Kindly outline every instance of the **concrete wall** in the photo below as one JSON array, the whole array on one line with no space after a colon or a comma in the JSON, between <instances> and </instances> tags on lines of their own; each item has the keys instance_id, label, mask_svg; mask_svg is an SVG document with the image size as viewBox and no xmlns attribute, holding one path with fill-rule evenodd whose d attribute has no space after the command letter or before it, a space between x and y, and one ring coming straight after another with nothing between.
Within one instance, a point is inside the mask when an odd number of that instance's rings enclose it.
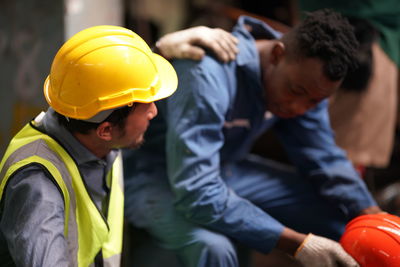
<instances>
[{"instance_id":1,"label":"concrete wall","mask_svg":"<svg viewBox=\"0 0 400 267\"><path fill-rule=\"evenodd\" d=\"M51 61L64 38L63 0L0 0L0 7L0 115L0 155L2 155L11 137L27 122L31 119L41 110L47 106L43 97L42 88L43 81L47 75Z\"/></svg>"},{"instance_id":2,"label":"concrete wall","mask_svg":"<svg viewBox=\"0 0 400 267\"><path fill-rule=\"evenodd\" d=\"M52 60L57 51L64 41L78 31L90 26L102 24L123 25L123 7L122 0L0 0L0 115L0 156L2 156L9 141L18 130L42 110L47 109L47 104L44 99L42 87L44 80L48 74Z\"/></svg>"},{"instance_id":3,"label":"concrete wall","mask_svg":"<svg viewBox=\"0 0 400 267\"><path fill-rule=\"evenodd\" d=\"M112 25L123 26L123 0L66 0L65 24L66 34L66 39L70 37L77 32L88 27L98 25Z\"/></svg>"}]
</instances>

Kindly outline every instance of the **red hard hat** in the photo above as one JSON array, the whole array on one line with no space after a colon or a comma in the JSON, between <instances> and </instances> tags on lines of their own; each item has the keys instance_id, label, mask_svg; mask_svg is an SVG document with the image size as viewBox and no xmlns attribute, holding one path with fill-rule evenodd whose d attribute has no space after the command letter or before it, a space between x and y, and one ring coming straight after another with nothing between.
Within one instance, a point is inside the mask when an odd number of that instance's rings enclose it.
<instances>
[{"instance_id":1,"label":"red hard hat","mask_svg":"<svg viewBox=\"0 0 400 267\"><path fill-rule=\"evenodd\" d=\"M344 249L363 267L391 267L400 266L400 217L381 213L383 214L365 215L357 217L348 223L340 242Z\"/></svg>"}]
</instances>

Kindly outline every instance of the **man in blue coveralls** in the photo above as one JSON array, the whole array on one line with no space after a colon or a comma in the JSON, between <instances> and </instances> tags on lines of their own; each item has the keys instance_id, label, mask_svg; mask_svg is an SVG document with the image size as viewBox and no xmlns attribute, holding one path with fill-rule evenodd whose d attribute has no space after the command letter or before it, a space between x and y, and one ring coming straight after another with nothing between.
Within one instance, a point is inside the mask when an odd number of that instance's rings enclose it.
<instances>
[{"instance_id":1,"label":"man in blue coveralls","mask_svg":"<svg viewBox=\"0 0 400 267\"><path fill-rule=\"evenodd\" d=\"M165 248L174 250L185 266L239 266L234 245L236 241L265 254L276 248L294 256L303 266L359 266L337 243L347 221L357 215L381 212L374 200L342 151L335 145L328 118L326 99L337 89L352 64L357 45L351 26L338 14L328 10L322 10L310 14L303 22L283 36L265 24L251 17L241 17L232 33L239 39L239 53L236 60L229 63L222 63L207 54L201 61L177 60L173 62L180 83L177 92L166 101L158 102L159 115L153 122L146 135L149 141L136 151L130 151L125 154L126 200L126 218L138 227L145 227ZM275 129L296 169L278 168L266 160L249 154L249 150L257 137L271 127Z\"/></svg>"}]
</instances>

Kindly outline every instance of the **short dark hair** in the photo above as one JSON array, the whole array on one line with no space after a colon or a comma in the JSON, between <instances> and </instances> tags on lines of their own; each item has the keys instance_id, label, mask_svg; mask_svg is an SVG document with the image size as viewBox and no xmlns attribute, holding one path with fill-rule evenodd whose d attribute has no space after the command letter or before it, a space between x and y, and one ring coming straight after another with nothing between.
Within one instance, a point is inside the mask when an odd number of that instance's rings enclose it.
<instances>
[{"instance_id":1,"label":"short dark hair","mask_svg":"<svg viewBox=\"0 0 400 267\"><path fill-rule=\"evenodd\" d=\"M124 127L126 119L131 111L131 110L135 108L136 104L135 102L132 106L125 106L121 108L115 110L105 119L101 123L96 123L80 120L69 118L68 119L64 116L56 112L57 116L58 122L66 128L69 132L73 133L77 133L86 134L90 131L95 129L102 123L107 121L118 127L122 129Z\"/></svg>"},{"instance_id":2,"label":"short dark hair","mask_svg":"<svg viewBox=\"0 0 400 267\"><path fill-rule=\"evenodd\" d=\"M305 19L282 37L282 41L288 50L289 56L299 60L302 57L311 57L320 59L324 64L324 74L330 79L334 81L342 79L346 74L348 70L356 67L355 60L355 55L358 47L358 43L355 36L353 27L349 23L347 19L330 9L323 9L308 13Z\"/></svg>"},{"instance_id":3,"label":"short dark hair","mask_svg":"<svg viewBox=\"0 0 400 267\"><path fill-rule=\"evenodd\" d=\"M372 46L375 41L378 40L379 35L378 31L368 20L361 18L352 17L348 17L349 23L354 26L355 34L356 38L359 43L359 48L356 53L356 58L357 68L348 71L342 83L340 88L344 90L356 92L361 92L366 90L373 73L373 61Z\"/></svg>"}]
</instances>

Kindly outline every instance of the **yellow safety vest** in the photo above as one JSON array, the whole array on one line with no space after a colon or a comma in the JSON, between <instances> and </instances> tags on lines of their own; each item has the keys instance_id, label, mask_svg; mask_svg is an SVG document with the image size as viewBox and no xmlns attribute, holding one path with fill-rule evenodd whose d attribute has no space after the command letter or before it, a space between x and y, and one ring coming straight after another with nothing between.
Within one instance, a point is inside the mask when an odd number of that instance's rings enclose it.
<instances>
[{"instance_id":1,"label":"yellow safety vest","mask_svg":"<svg viewBox=\"0 0 400 267\"><path fill-rule=\"evenodd\" d=\"M47 169L54 179L63 195L65 210L64 214L65 218L64 232L73 266L85 267L94 265L94 259L100 251L103 258L104 266L120 266L120 261L122 249L123 221L123 206L124 202L122 168L122 158L120 152L113 165L112 169L107 175L107 183L111 187L107 219L102 215L95 205L88 193L81 175L74 160L58 142L49 136L41 132L34 126L35 122L28 124L12 139L0 165L0 202L8 180L14 172L29 164L38 164Z\"/></svg>"}]
</instances>

